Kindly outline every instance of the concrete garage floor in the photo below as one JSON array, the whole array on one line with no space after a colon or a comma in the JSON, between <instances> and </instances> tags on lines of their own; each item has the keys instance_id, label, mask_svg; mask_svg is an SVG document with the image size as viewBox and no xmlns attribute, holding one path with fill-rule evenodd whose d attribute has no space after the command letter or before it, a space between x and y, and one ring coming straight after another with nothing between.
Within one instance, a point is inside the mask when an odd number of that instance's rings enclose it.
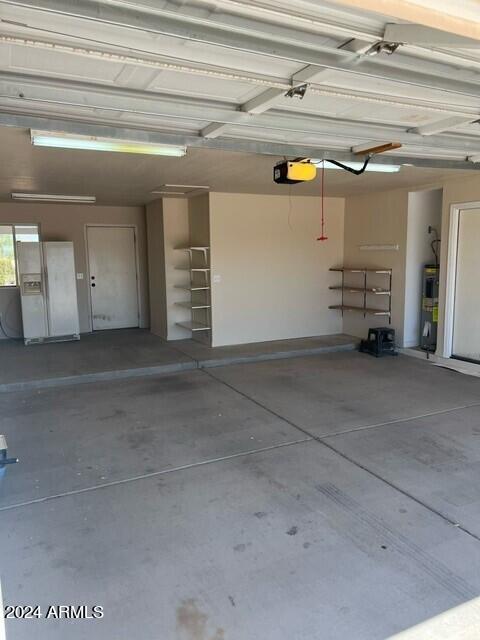
<instances>
[{"instance_id":1,"label":"concrete garage floor","mask_svg":"<svg viewBox=\"0 0 480 640\"><path fill-rule=\"evenodd\" d=\"M73 604L104 605L104 620L7 620L7 640L85 640L304 640L382 640L480 595L480 381L406 356L378 360L354 351L195 370L175 374L0 394L0 432L7 435L11 454L21 456L21 463L9 469L1 487L0 539L3 592L5 604Z\"/></svg>"},{"instance_id":2,"label":"concrete garage floor","mask_svg":"<svg viewBox=\"0 0 480 640\"><path fill-rule=\"evenodd\" d=\"M191 339L167 342L144 329L129 329L125 330L101 331L82 335L80 341L71 341L24 346L23 340L0 340L0 392L38 388L169 373L241 362L267 360L336 351L353 350L358 342L356 338L340 334L213 348Z\"/></svg>"}]
</instances>

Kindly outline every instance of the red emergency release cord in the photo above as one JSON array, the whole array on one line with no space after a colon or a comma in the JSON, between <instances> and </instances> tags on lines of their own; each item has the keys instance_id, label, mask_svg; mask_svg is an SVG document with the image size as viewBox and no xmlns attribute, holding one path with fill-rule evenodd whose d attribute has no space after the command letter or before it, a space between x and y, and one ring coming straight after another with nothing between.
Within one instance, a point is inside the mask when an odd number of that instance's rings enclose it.
<instances>
[{"instance_id":1,"label":"red emergency release cord","mask_svg":"<svg viewBox=\"0 0 480 640\"><path fill-rule=\"evenodd\" d=\"M325 223L324 200L324 185L325 167L324 162L322 162L321 181L321 236L317 238L317 241L324 241L329 239L325 234Z\"/></svg>"}]
</instances>

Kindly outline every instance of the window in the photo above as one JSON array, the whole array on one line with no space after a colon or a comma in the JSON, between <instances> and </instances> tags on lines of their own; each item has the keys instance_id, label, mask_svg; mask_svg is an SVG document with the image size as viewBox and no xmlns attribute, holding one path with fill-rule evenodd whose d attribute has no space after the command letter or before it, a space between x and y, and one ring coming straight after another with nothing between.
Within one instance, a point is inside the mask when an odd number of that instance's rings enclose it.
<instances>
[{"instance_id":1,"label":"window","mask_svg":"<svg viewBox=\"0 0 480 640\"><path fill-rule=\"evenodd\" d=\"M0 224L0 287L11 287L17 285L16 250L16 242L20 241L25 242L39 242L39 234L38 225L28 224L15 225L9 224Z\"/></svg>"}]
</instances>

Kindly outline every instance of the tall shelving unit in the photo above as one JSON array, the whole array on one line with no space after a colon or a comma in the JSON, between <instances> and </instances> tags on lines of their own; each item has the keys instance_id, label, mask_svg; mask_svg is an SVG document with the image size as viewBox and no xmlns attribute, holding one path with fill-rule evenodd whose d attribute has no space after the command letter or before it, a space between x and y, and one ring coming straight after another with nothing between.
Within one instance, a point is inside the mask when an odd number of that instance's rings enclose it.
<instances>
[{"instance_id":1,"label":"tall shelving unit","mask_svg":"<svg viewBox=\"0 0 480 640\"><path fill-rule=\"evenodd\" d=\"M192 337L205 341L209 339L211 334L211 298L210 275L210 247L206 246L192 246L188 247L178 247L177 249L188 253L189 263L186 267L177 267L178 270L189 272L189 281L183 285L176 285L176 287L190 293L190 299L176 302L175 304L190 310L190 319L185 321L176 322L177 325L192 332Z\"/></svg>"},{"instance_id":2,"label":"tall shelving unit","mask_svg":"<svg viewBox=\"0 0 480 640\"><path fill-rule=\"evenodd\" d=\"M364 317L368 315L381 316L388 317L390 324L392 311L391 299L392 289L392 269L386 268L366 268L334 267L329 270L333 272L339 272L343 275L341 285L330 286L329 289L341 291L341 304L335 305L330 305L328 309L333 309L340 310L343 314L350 311L363 313ZM380 296L388 299L388 308L383 309L369 306L370 296ZM351 287L345 280L345 274L358 274L362 276L363 286L356 285ZM374 274L388 278L386 287L375 286L369 282L369 276ZM354 294L359 296L362 302L361 304L346 304L345 299L345 294Z\"/></svg>"}]
</instances>

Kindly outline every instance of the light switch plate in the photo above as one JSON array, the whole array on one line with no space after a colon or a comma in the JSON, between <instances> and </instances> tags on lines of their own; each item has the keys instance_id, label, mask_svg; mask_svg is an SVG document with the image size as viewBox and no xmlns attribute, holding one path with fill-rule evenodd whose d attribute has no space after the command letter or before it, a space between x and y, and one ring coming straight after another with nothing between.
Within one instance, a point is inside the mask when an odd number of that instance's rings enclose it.
<instances>
[{"instance_id":1,"label":"light switch plate","mask_svg":"<svg viewBox=\"0 0 480 640\"><path fill-rule=\"evenodd\" d=\"M84 278L84 274L82 273L77 273L76 276L77 280L83 280Z\"/></svg>"},{"instance_id":2,"label":"light switch plate","mask_svg":"<svg viewBox=\"0 0 480 640\"><path fill-rule=\"evenodd\" d=\"M221 283L221 275L217 274L214 274L212 280L213 283L216 284Z\"/></svg>"}]
</instances>

